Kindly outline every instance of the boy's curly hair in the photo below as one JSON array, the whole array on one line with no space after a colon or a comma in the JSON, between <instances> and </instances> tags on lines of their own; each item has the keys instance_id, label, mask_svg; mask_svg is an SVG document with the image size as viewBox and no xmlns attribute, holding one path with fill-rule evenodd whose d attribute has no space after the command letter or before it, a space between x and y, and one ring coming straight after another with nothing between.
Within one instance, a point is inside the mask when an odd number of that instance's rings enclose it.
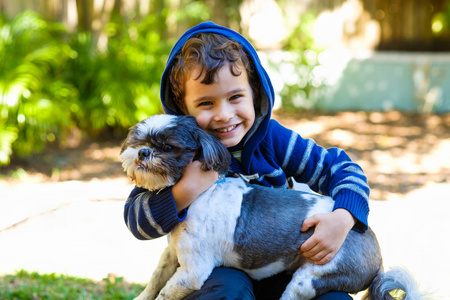
<instances>
[{"instance_id":1,"label":"boy's curly hair","mask_svg":"<svg viewBox=\"0 0 450 300\"><path fill-rule=\"evenodd\" d=\"M199 33L190 38L183 46L181 50L174 59L169 69L170 96L183 114L187 114L186 106L184 102L185 90L185 84L191 71L197 67L201 67L201 71L196 79L200 78L204 73L204 78L200 83L207 84L212 84L215 80L215 76L224 64L229 63L230 71L234 76L239 76L242 72L242 70L246 70L250 85L252 89L254 100L259 96L260 81L252 60L248 56L242 45L237 42L222 35L211 33Z\"/></svg>"}]
</instances>

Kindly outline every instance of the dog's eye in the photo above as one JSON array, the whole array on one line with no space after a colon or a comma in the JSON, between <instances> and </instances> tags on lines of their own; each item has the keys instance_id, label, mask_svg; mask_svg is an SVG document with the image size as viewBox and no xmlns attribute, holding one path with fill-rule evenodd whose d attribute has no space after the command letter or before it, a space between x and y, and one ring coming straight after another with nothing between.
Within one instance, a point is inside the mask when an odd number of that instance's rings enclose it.
<instances>
[{"instance_id":1,"label":"dog's eye","mask_svg":"<svg viewBox=\"0 0 450 300\"><path fill-rule=\"evenodd\" d=\"M165 144L162 146L162 150L165 152L169 152L173 150L173 147L171 145Z\"/></svg>"}]
</instances>

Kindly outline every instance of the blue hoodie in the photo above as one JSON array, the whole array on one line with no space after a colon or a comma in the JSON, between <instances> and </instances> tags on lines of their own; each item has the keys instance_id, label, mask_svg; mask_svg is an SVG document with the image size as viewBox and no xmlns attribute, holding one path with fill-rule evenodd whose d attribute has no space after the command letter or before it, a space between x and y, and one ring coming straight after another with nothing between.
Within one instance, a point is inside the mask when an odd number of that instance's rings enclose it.
<instances>
[{"instance_id":1,"label":"blue hoodie","mask_svg":"<svg viewBox=\"0 0 450 300\"><path fill-rule=\"evenodd\" d=\"M254 63L255 69L259 76L261 83L261 95L260 103L262 104L260 111L255 113L257 118L252 130L249 133L246 143L246 148L249 144L250 147L258 145L265 137L275 99L273 87L269 77L262 65L255 49L242 35L228 28L217 25L212 22L204 22L188 30L177 42L174 46L169 56L166 68L163 74L161 84L161 101L165 113L178 115L182 114L171 100L169 96L169 87L168 70L171 63L188 39L194 35L200 33L214 33L223 35L240 43L247 52ZM243 156L241 161L249 161L251 157ZM243 155L250 155L254 151L248 150L243 153ZM244 170L247 172L250 170Z\"/></svg>"},{"instance_id":2,"label":"blue hoodie","mask_svg":"<svg viewBox=\"0 0 450 300\"><path fill-rule=\"evenodd\" d=\"M261 81L260 98L254 100L259 102L259 111L255 111L256 118L254 124L246 137L242 151L241 162L233 158L229 169L253 179L252 182L267 186L282 188L288 188L287 179L292 177L298 182L308 184L312 190L332 197L335 201L334 209L343 208L349 211L358 221L353 229L363 232L369 227L367 221L369 210L368 203L369 189L366 178L362 170L357 164L353 163L344 151L336 148L326 149L319 146L311 139L304 139L297 133L282 126L276 121L271 119L271 113L274 102L274 91L269 77L264 69L254 48L245 38L233 30L219 26L211 22L204 22L190 29L180 38L171 51L161 82L161 100L164 111L168 114L178 115L182 114L169 97L169 89L168 68L175 57L189 38L198 33L214 33L223 35L240 43L247 52L252 60ZM139 188L135 188L130 195L125 206L125 222L132 233L139 239L150 239L159 237L168 233L180 222L186 217L187 209L178 215L171 193L171 188L167 188L155 195L149 191Z\"/></svg>"}]
</instances>

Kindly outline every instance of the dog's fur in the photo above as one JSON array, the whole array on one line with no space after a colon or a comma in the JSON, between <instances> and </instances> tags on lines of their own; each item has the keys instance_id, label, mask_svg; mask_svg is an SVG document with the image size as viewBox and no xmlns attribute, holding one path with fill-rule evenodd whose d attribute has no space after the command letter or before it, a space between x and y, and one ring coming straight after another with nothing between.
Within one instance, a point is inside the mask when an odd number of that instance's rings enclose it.
<instances>
[{"instance_id":1,"label":"dog's fur","mask_svg":"<svg viewBox=\"0 0 450 300\"><path fill-rule=\"evenodd\" d=\"M312 234L312 229L306 233L299 232L303 221L314 214L332 212L333 202L331 198L304 192L249 185L240 178L227 177L225 181L214 185L196 199L191 205L186 219L171 231L169 246L165 249L148 285L137 299L181 299L190 293L201 288L215 266L231 267L243 270L252 278L257 280L269 277L285 270L292 271L293 277L280 299L310 299L329 291L340 291L355 293L370 288L365 299L390 299L389 290L401 289L406 292L406 300L422 299L409 275L402 269L397 269L384 274L380 249L374 234L370 228L363 234L351 230L342 247L331 261L324 265L314 265L303 258L298 251L303 242ZM226 172L230 160L229 153L216 137L208 134L197 126L194 117L184 116L157 115L144 120L131 129L122 147L121 154L124 169L136 185L154 191L173 185L180 179L186 165L193 159L202 161L202 169Z\"/></svg>"}]
</instances>

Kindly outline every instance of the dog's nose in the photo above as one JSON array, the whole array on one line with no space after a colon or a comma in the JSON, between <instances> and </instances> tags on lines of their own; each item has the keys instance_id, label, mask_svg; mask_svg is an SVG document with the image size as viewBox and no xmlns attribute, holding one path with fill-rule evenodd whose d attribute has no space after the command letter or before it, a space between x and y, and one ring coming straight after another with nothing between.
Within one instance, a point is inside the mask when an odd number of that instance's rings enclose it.
<instances>
[{"instance_id":1,"label":"dog's nose","mask_svg":"<svg viewBox=\"0 0 450 300\"><path fill-rule=\"evenodd\" d=\"M150 150L146 148L145 148L138 150L138 156L140 161L144 160L150 156Z\"/></svg>"}]
</instances>

